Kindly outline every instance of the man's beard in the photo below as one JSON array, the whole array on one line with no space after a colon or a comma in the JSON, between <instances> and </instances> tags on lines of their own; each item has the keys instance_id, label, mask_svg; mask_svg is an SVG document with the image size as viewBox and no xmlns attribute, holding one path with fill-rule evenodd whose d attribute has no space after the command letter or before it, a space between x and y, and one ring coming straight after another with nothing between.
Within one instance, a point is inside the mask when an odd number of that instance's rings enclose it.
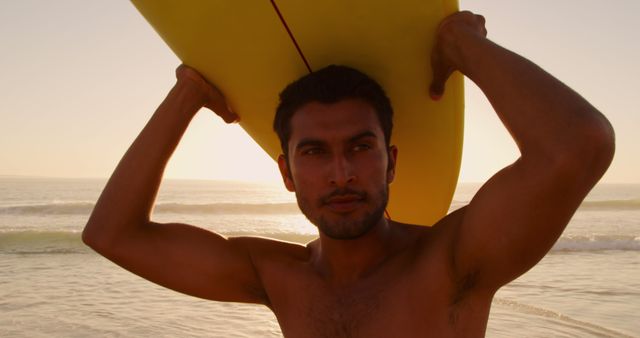
<instances>
[{"instance_id":1,"label":"man's beard","mask_svg":"<svg viewBox=\"0 0 640 338\"><path fill-rule=\"evenodd\" d=\"M344 195L357 195L361 197L362 201L366 203L369 199L374 198L375 205L373 209L365 213L362 217L355 219L346 215L339 219L332 221L321 215L317 217L313 215L308 201L302 198L296 194L297 201L302 212L310 222L317 226L320 232L333 239L340 240L350 240L359 238L368 232L379 223L382 218L388 202L388 186L383 184L383 188L377 192L377 196L370 196L364 192L360 192L349 189L337 189L326 197L321 199L319 208L323 208L326 200L330 197Z\"/></svg>"}]
</instances>

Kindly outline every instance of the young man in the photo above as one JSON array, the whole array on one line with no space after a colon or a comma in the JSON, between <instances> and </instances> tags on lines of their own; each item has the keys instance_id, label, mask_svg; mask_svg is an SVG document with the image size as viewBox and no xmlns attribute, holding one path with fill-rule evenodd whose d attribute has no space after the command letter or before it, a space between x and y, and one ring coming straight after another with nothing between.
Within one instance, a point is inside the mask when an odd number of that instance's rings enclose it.
<instances>
[{"instance_id":1,"label":"young man","mask_svg":"<svg viewBox=\"0 0 640 338\"><path fill-rule=\"evenodd\" d=\"M482 89L521 150L520 158L490 179L467 206L449 214L431 228L398 223L383 217L389 183L393 180L397 149L389 145L390 115L379 95L365 94L378 89L370 86L353 94L317 94L312 101L296 100L305 79L284 91L275 124L284 148L278 162L286 187L295 193L301 210L319 229L319 238L305 246L257 238L227 238L186 224L160 224L150 221L150 214L165 166L194 114L203 106L212 109L228 123L236 119L219 92L188 67L177 68L178 81L119 164L101 196L82 235L86 243L112 261L149 280L184 293L213 300L264 304L273 310L286 337L475 337L484 335L492 298L499 288L531 268L548 252L589 190L605 172L614 154L613 128L599 112L577 94L531 62L487 40L483 17L461 11L442 21L432 58L434 74L430 93L435 100L442 95L445 81L453 71L461 71ZM346 68L332 67L318 73L341 73L362 76Z\"/></svg>"}]
</instances>

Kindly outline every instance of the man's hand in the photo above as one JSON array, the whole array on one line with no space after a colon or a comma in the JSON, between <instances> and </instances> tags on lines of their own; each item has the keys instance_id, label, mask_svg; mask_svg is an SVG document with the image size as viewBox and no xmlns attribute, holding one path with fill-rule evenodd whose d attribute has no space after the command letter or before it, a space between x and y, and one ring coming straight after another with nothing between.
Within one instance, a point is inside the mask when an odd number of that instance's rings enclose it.
<instances>
[{"instance_id":1,"label":"man's hand","mask_svg":"<svg viewBox=\"0 0 640 338\"><path fill-rule=\"evenodd\" d=\"M430 89L430 95L434 100L438 100L444 93L446 81L455 70L461 70L464 74L464 60L457 43L457 39L463 36L481 38L485 38L487 34L484 17L468 11L463 11L451 15L443 20L440 24L436 32L436 42L431 57L431 62L433 73L433 77Z\"/></svg>"},{"instance_id":2,"label":"man's hand","mask_svg":"<svg viewBox=\"0 0 640 338\"><path fill-rule=\"evenodd\" d=\"M218 88L208 82L194 69L183 64L176 69L176 77L179 84L190 86L196 91L201 94L202 100L202 106L206 107L213 111L227 123L238 122L239 116L231 110L227 103L225 98Z\"/></svg>"}]
</instances>

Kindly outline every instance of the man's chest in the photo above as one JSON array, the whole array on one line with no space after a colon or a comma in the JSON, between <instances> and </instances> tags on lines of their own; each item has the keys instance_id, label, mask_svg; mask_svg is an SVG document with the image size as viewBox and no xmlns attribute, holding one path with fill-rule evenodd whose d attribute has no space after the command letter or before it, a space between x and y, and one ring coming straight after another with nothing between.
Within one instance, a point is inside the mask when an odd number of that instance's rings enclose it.
<instances>
[{"instance_id":1,"label":"man's chest","mask_svg":"<svg viewBox=\"0 0 640 338\"><path fill-rule=\"evenodd\" d=\"M452 311L461 311L451 305L452 291L447 282L442 279L417 283L410 276L392 275L365 280L349 287L330 287L321 280L300 276L289 279L270 292L272 308L278 319L284 335L288 337L422 337L429 336L428 331L434 336L447 336L446 332L453 332L454 326L451 321ZM462 311L474 310L466 308Z\"/></svg>"}]
</instances>

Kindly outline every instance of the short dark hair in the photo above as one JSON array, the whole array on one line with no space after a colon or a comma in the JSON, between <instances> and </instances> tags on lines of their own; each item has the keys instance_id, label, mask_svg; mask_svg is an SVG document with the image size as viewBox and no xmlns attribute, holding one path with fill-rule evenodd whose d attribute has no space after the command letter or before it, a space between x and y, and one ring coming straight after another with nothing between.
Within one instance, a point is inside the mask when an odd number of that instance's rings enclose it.
<instances>
[{"instance_id":1,"label":"short dark hair","mask_svg":"<svg viewBox=\"0 0 640 338\"><path fill-rule=\"evenodd\" d=\"M280 94L280 102L277 108L273 124L273 128L279 137L283 153L288 156L288 144L291 134L291 126L290 122L295 112L304 105L311 102L319 102L325 104L331 104L346 99L361 99L372 105L376 113L384 134L386 146L389 146L393 124L393 110L389 99L381 86L367 75L351 67L336 65L331 65L309 74L288 85Z\"/></svg>"}]
</instances>

